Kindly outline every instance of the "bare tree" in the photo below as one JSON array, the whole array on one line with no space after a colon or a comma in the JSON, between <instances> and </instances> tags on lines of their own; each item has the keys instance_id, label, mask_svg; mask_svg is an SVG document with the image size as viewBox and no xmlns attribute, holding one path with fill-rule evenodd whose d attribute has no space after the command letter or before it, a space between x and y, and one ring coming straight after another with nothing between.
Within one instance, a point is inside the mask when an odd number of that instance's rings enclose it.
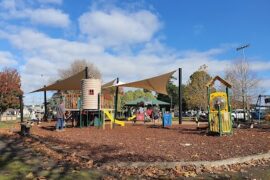
<instances>
[{"instance_id":1,"label":"bare tree","mask_svg":"<svg viewBox=\"0 0 270 180\"><path fill-rule=\"evenodd\" d=\"M88 68L88 74L89 78L100 79L101 79L101 74L99 70L93 65L95 64L90 63L85 60L75 60L70 66L68 69L60 69L59 71L59 75L61 79L64 79L69 77L75 74L80 72L81 71L87 66Z\"/></svg>"},{"instance_id":2,"label":"bare tree","mask_svg":"<svg viewBox=\"0 0 270 180\"><path fill-rule=\"evenodd\" d=\"M235 60L232 66L228 67L226 70L226 79L230 82L232 83L232 89L233 93L232 98L232 105L235 107L239 107L239 102L242 102L242 108L245 109L249 107L250 103L256 97L260 94L261 90L258 86L260 81L257 76L256 73L251 70L248 62L244 60Z\"/></svg>"}]
</instances>

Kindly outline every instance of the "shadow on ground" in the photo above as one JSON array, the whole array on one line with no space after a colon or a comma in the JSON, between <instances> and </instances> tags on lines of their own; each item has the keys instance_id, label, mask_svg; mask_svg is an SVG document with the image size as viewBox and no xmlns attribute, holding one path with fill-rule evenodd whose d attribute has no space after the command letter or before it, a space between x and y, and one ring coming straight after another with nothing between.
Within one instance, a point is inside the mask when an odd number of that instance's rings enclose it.
<instances>
[{"instance_id":1,"label":"shadow on ground","mask_svg":"<svg viewBox=\"0 0 270 180\"><path fill-rule=\"evenodd\" d=\"M103 175L99 172L94 170L81 170L77 167L68 163L61 161L55 161L51 158L43 155L39 153L35 152L31 149L25 147L21 138L19 137L15 138L7 136L0 135L0 179L32 179L36 178L53 179L101 179Z\"/></svg>"}]
</instances>

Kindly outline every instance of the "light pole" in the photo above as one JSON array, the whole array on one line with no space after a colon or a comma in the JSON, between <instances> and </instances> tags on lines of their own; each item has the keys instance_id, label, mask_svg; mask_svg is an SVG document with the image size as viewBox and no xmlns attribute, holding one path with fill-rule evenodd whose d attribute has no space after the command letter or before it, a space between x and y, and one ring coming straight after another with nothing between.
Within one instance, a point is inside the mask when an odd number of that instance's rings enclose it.
<instances>
[{"instance_id":1,"label":"light pole","mask_svg":"<svg viewBox=\"0 0 270 180\"><path fill-rule=\"evenodd\" d=\"M242 98L244 113L244 121L246 121L246 103L245 103L247 98L246 97L246 75L245 75L241 78L245 78L244 79L244 80L242 79L242 83L243 82L241 85L242 93ZM241 64L244 65L242 64L246 61L245 52L245 48L247 48L251 45L250 44L246 44L246 45L241 46L237 48L236 47L236 51L238 51L242 50L243 58ZM242 71L241 73L243 73Z\"/></svg>"}]
</instances>

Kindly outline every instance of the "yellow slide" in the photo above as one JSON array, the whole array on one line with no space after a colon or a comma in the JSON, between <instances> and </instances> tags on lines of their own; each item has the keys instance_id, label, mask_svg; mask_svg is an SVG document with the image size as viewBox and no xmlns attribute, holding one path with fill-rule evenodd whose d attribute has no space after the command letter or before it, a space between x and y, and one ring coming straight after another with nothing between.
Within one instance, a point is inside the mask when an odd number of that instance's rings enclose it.
<instances>
[{"instance_id":1,"label":"yellow slide","mask_svg":"<svg viewBox=\"0 0 270 180\"><path fill-rule=\"evenodd\" d=\"M128 121L133 120L136 118L136 115L132 115L134 116L128 118Z\"/></svg>"},{"instance_id":2,"label":"yellow slide","mask_svg":"<svg viewBox=\"0 0 270 180\"><path fill-rule=\"evenodd\" d=\"M116 119L115 118L115 122L114 119L111 114L110 114L108 110L103 110L103 111L107 117L111 120L112 124L114 121L115 123L120 125L121 126L125 126L125 123Z\"/></svg>"}]
</instances>

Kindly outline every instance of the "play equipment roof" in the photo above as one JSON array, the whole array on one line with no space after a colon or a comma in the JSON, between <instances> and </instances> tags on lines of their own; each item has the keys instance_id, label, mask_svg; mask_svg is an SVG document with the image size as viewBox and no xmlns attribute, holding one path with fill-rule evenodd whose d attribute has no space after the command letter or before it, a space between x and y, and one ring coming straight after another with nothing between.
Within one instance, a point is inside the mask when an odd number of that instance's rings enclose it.
<instances>
[{"instance_id":1,"label":"play equipment roof","mask_svg":"<svg viewBox=\"0 0 270 180\"><path fill-rule=\"evenodd\" d=\"M169 103L158 100L156 98L152 99L146 98L147 97L143 97L139 98L135 100L128 102L124 105L129 106L135 106L139 103L143 103L142 102L146 105L170 105Z\"/></svg>"},{"instance_id":2,"label":"play equipment roof","mask_svg":"<svg viewBox=\"0 0 270 180\"><path fill-rule=\"evenodd\" d=\"M218 76L216 76L208 82L206 86L209 87L213 86L216 80L218 80L227 87L231 88L232 86L230 83Z\"/></svg>"}]
</instances>

